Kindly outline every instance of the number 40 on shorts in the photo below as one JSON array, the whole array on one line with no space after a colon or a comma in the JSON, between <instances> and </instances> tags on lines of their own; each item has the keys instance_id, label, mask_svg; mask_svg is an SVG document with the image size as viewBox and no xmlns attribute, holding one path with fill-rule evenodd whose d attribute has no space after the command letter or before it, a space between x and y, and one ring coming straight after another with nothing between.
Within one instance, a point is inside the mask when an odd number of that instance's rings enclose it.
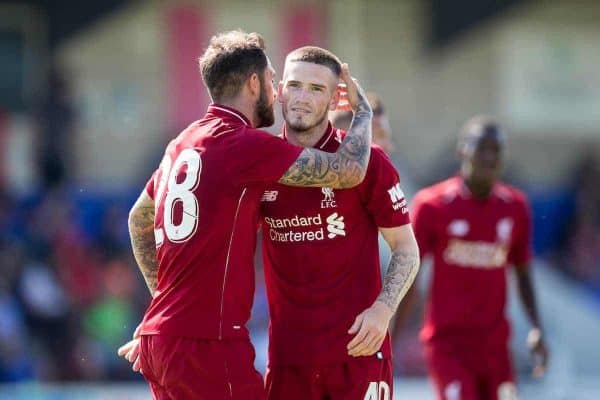
<instances>
[{"instance_id":1,"label":"number 40 on shorts","mask_svg":"<svg viewBox=\"0 0 600 400\"><path fill-rule=\"evenodd\" d=\"M378 382L370 382L369 386L365 395L364 400L391 400L390 393L390 389L388 384L383 381Z\"/></svg>"}]
</instances>

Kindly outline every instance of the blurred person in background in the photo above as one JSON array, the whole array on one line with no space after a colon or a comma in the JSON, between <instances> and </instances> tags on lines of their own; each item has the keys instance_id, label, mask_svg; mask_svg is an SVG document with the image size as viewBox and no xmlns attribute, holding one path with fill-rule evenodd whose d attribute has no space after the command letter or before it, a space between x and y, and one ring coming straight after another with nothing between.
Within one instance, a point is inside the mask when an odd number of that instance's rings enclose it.
<instances>
[{"instance_id":1,"label":"blurred person in background","mask_svg":"<svg viewBox=\"0 0 600 400\"><path fill-rule=\"evenodd\" d=\"M372 111L362 91L350 77L348 67L344 66L341 76L348 88L348 100L356 113L349 133L335 154L297 147L256 128L273 125L275 93L273 82L274 71L264 51L264 43L260 34L232 31L214 36L200 60L202 77L213 102L204 118L192 124L168 145L163 160L130 212L129 223L133 252L153 298L139 330L140 340L124 346L118 352L131 360L136 360L139 351L139 364L155 398L195 399L200 398L264 399L264 387L260 374L253 368L254 352L246 326L250 313L254 288L253 254L256 242L257 209L266 184L277 182L297 186L330 186L336 188L352 187L360 183L366 173L370 152Z\"/></svg>"},{"instance_id":2,"label":"blurred person in background","mask_svg":"<svg viewBox=\"0 0 600 400\"><path fill-rule=\"evenodd\" d=\"M43 189L49 189L62 184L72 177L73 165L70 157L72 153L75 117L75 110L72 102L70 82L57 66L50 69L48 80L48 90L37 116L38 127L37 156L38 173L40 177Z\"/></svg>"},{"instance_id":3,"label":"blurred person in background","mask_svg":"<svg viewBox=\"0 0 600 400\"><path fill-rule=\"evenodd\" d=\"M373 112L372 127L373 143L377 145L390 157L395 151L395 146L393 142L390 123L382 100L379 95L373 92L367 92L367 97L372 108ZM338 129L347 130L352 122L353 114L349 111L340 110L330 111L330 119L333 126Z\"/></svg>"},{"instance_id":4,"label":"blurred person in background","mask_svg":"<svg viewBox=\"0 0 600 400\"><path fill-rule=\"evenodd\" d=\"M381 148L373 147L365 180L355 188L343 190L328 188L296 188L277 184L269 185L264 192L260 206L264 265L270 317L268 370L266 376L267 398L272 399L331 400L391 400L393 389L390 339L388 329L390 318L417 274L419 256L398 174ZM336 109L340 95L338 88L341 63L333 53L317 47L307 46L295 50L287 55L282 81L279 85L278 96L285 122L282 135L286 141L299 146L318 148L333 153L339 146L346 132L333 128L328 118L328 110ZM382 286L377 241L379 230L393 253Z\"/></svg>"},{"instance_id":5,"label":"blurred person in background","mask_svg":"<svg viewBox=\"0 0 600 400\"><path fill-rule=\"evenodd\" d=\"M23 250L17 245L0 236L0 264L3 270L0 276L0 382L10 382L33 379L35 375L35 364L30 348L30 337L26 320L24 307L19 297L17 287L24 257ZM4 203L0 196L0 222L1 224Z\"/></svg>"},{"instance_id":6,"label":"blurred person in background","mask_svg":"<svg viewBox=\"0 0 600 400\"><path fill-rule=\"evenodd\" d=\"M467 121L462 130L458 145L461 166L459 175L419 191L415 197L412 211L414 228L422 257L433 256L433 270L427 300L424 325L420 335L424 345L429 372L440 400L505 400L516 399L517 393L508 344L510 328L504 313L506 302L507 280L506 271L509 265L514 266L521 301L532 326L526 341L533 357L533 375L538 378L545 372L548 354L537 309L530 271L531 249L531 218L527 198L522 192L498 180L502 165L506 139L498 124L489 117L478 116ZM395 336L401 331L411 301L402 302L396 323Z\"/></svg>"},{"instance_id":7,"label":"blurred person in background","mask_svg":"<svg viewBox=\"0 0 600 400\"><path fill-rule=\"evenodd\" d=\"M578 169L575 192L575 199L576 209L571 228L571 232L566 256L568 271L574 278L585 283L598 293L600 293L600 173L600 160L593 153L583 158Z\"/></svg>"}]
</instances>

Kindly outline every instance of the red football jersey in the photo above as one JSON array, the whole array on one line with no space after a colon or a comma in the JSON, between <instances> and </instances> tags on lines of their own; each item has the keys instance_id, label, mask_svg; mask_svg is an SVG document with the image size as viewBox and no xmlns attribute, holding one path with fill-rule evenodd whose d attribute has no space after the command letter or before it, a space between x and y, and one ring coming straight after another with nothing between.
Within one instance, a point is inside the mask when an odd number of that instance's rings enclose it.
<instances>
[{"instance_id":1,"label":"red football jersey","mask_svg":"<svg viewBox=\"0 0 600 400\"><path fill-rule=\"evenodd\" d=\"M276 182L294 162L303 148L290 145L280 138L252 128L249 121L239 111L213 103L203 119L193 123L167 146L163 160L147 185L147 192L156 201L155 234L159 266L157 291L144 317L142 334L163 334L210 339L249 337L245 325L249 317L253 299L254 287L253 254L255 249L258 206L266 184Z\"/></svg>"},{"instance_id":2,"label":"red football jersey","mask_svg":"<svg viewBox=\"0 0 600 400\"><path fill-rule=\"evenodd\" d=\"M528 205L525 195L511 186L501 183L495 185L490 196L485 199L473 198L461 177L454 177L418 192L415 196L412 212L413 226L422 257L430 253L433 258L433 269L421 338L427 342L438 343L445 340L506 341L509 334L509 326L504 314L507 287L506 270L507 265L528 265L531 256L530 243L531 223Z\"/></svg>"},{"instance_id":3,"label":"red football jersey","mask_svg":"<svg viewBox=\"0 0 600 400\"><path fill-rule=\"evenodd\" d=\"M320 365L352 359L347 353L347 345L354 336L347 333L357 315L371 305L380 293L381 283L378 249L378 227L395 227L410 223L406 202L399 184L399 176L389 160L380 148L373 147L366 177L356 188L342 190L327 188L297 188L273 183L264 192L260 206L266 283L270 315L270 332L269 365L298 365L305 364ZM337 150L344 134L330 126L315 147L331 153ZM382 347L384 357L390 357L389 334Z\"/></svg>"}]
</instances>

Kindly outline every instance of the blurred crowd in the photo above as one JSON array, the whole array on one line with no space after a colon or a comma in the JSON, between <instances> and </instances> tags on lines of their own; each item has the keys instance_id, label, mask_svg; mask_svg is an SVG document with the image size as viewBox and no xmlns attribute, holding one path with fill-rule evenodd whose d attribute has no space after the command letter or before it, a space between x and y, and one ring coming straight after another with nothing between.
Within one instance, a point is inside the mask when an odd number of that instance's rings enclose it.
<instances>
[{"instance_id":1,"label":"blurred crowd","mask_svg":"<svg viewBox=\"0 0 600 400\"><path fill-rule=\"evenodd\" d=\"M48 381L84 379L122 379L131 377L128 366L116 357L116 347L129 337L149 298L148 292L139 276L130 252L126 226L127 208L123 205L110 205L103 207L76 196L64 189L55 188L39 197L17 200L4 193L0 201L0 257L2 268L0 281L0 381L15 381L32 379Z\"/></svg>"}]
</instances>

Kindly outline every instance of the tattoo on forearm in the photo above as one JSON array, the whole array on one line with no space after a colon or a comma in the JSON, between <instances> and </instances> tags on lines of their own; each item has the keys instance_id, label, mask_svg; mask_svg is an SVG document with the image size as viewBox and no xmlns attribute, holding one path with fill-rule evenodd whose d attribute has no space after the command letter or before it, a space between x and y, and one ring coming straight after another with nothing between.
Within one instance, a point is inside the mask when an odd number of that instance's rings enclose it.
<instances>
[{"instance_id":1,"label":"tattoo on forearm","mask_svg":"<svg viewBox=\"0 0 600 400\"><path fill-rule=\"evenodd\" d=\"M400 251L395 251L392 255L384 281L382 290L377 299L385 304L394 312L395 312L401 300L406 294L414 281L419 268L420 261L418 253L414 252Z\"/></svg>"},{"instance_id":2,"label":"tattoo on forearm","mask_svg":"<svg viewBox=\"0 0 600 400\"><path fill-rule=\"evenodd\" d=\"M365 176L370 156L372 111L368 102L361 92L360 99L351 126L336 153L328 153L306 147L296 161L281 178L278 182L292 186L329 186L333 188L348 188L357 185Z\"/></svg>"},{"instance_id":3,"label":"tattoo on forearm","mask_svg":"<svg viewBox=\"0 0 600 400\"><path fill-rule=\"evenodd\" d=\"M131 212L129 220L129 230L132 248L137 263L143 275L151 294L154 295L157 285L158 262L156 252L154 233L154 207L137 207Z\"/></svg>"}]
</instances>

